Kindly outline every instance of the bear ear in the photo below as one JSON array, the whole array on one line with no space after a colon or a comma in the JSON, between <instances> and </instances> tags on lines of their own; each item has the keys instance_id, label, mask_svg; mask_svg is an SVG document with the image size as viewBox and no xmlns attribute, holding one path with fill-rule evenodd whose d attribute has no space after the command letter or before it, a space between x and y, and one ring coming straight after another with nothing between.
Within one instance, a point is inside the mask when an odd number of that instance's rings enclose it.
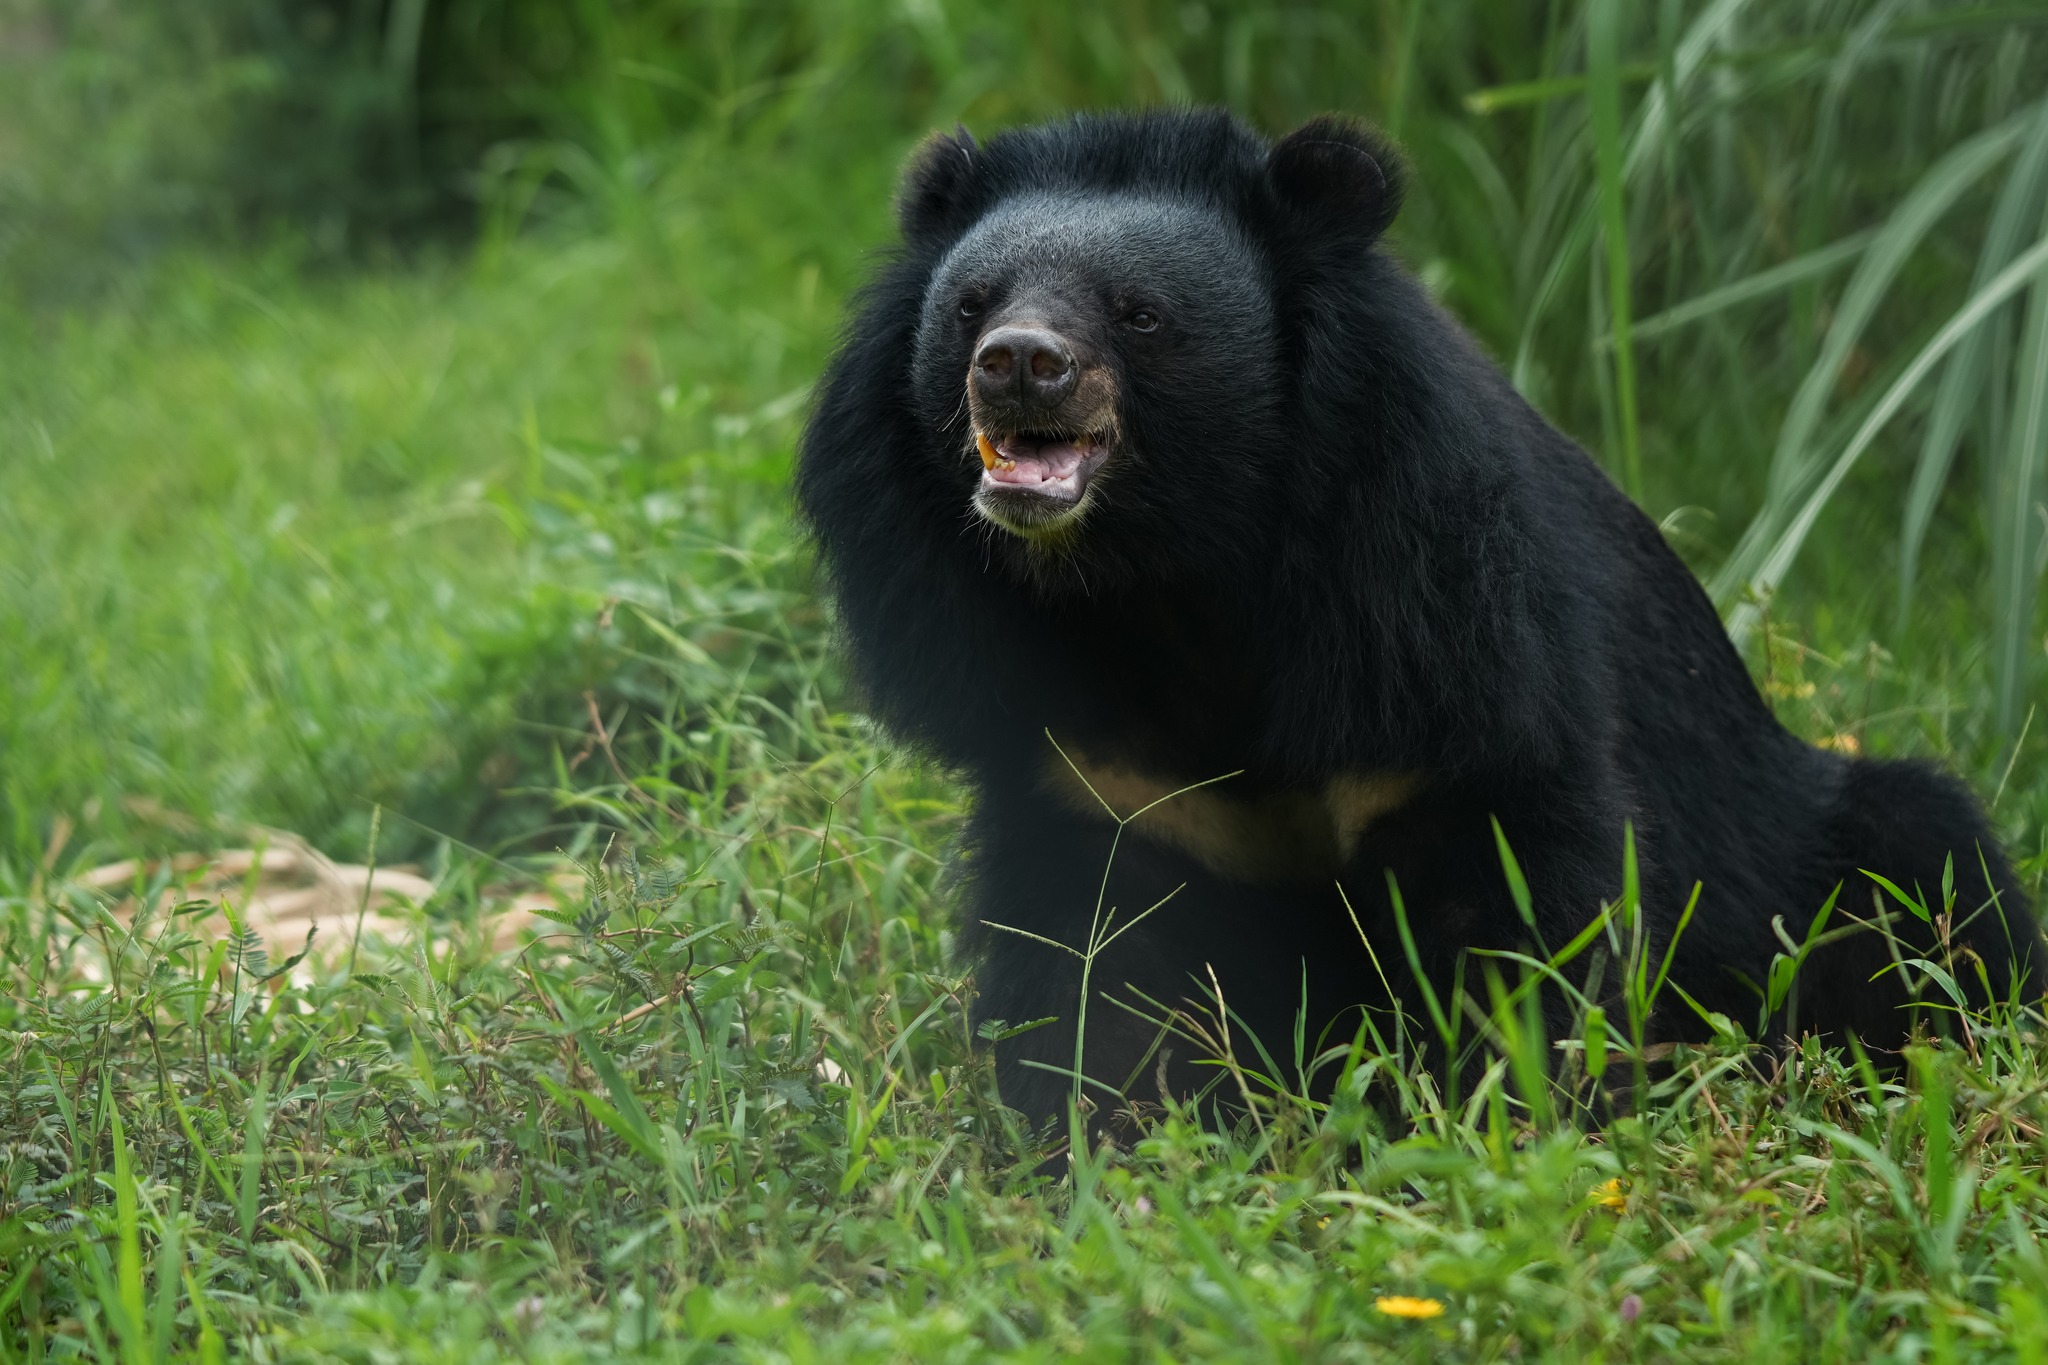
<instances>
[{"instance_id":1,"label":"bear ear","mask_svg":"<svg viewBox=\"0 0 2048 1365\"><path fill-rule=\"evenodd\" d=\"M905 236L919 236L944 229L954 221L979 170L976 143L964 126L956 126L954 133L934 133L923 142L911 158L904 173L898 199L898 220Z\"/></svg>"},{"instance_id":2,"label":"bear ear","mask_svg":"<svg viewBox=\"0 0 2048 1365\"><path fill-rule=\"evenodd\" d=\"M1269 154L1266 176L1273 193L1283 205L1320 226L1377 237L1393 222L1400 205L1406 177L1397 154L1385 136L1352 120L1333 115L1316 118L1279 141Z\"/></svg>"}]
</instances>

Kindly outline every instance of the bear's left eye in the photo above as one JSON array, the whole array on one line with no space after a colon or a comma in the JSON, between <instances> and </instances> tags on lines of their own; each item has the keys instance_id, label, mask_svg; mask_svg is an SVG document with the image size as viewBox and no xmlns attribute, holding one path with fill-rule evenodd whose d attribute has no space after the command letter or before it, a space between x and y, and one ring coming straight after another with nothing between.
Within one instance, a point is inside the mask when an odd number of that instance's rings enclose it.
<instances>
[{"instance_id":1,"label":"bear's left eye","mask_svg":"<svg viewBox=\"0 0 2048 1365\"><path fill-rule=\"evenodd\" d=\"M1160 324L1159 316L1150 310L1140 308L1131 313L1125 318L1126 325L1137 331L1148 333L1157 330Z\"/></svg>"}]
</instances>

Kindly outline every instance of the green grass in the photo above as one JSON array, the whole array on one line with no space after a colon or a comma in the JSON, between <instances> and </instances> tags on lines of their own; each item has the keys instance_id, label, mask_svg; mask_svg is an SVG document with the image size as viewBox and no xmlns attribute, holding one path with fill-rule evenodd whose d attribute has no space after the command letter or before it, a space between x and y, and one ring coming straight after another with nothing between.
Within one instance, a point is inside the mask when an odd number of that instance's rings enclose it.
<instances>
[{"instance_id":1,"label":"green grass","mask_svg":"<svg viewBox=\"0 0 2048 1365\"><path fill-rule=\"evenodd\" d=\"M1136 1147L1033 1173L1045 1149L1014 1130L973 1053L943 928L942 849L955 812L943 784L895 764L818 690L816 650L789 636L775 559L708 552L678 568L701 587L723 583L722 611L680 615L690 643L642 659L672 698L634 784L566 782L562 802L612 830L610 860L545 941L512 958L488 954L469 927L480 882L508 871L456 856L413 950L369 950L352 973L331 956L308 985L268 989L260 956L187 933L175 886L139 887L150 910L126 930L88 893L50 878L9 898L14 1084L3 1097L7 1350L16 1358L159 1358L232 1349L274 1359L1013 1358L1502 1358L2029 1358L2048 1298L2039 1161L2048 1105L2037 1018L1982 1020L1969 1045L1924 1048L1901 1079L1808 1047L1784 1058L1739 1040L1679 1055L1636 1117L1591 1132L1560 1116L1603 1104L1590 1059L1543 1081L1542 1046L1519 1009L1483 1007L1501 1054L1472 1092L1448 1102L1408 1072L1390 1020L1326 1108L1279 1094L1227 1137L1169 1117ZM1607 1080L1629 1080L1630 1027L1606 1030ZM1439 1319L1392 1318L1376 1302L1397 1294L1441 1303ZM88 964L111 959L114 979L86 988ZM631 514L601 527L628 540Z\"/></svg>"},{"instance_id":2,"label":"green grass","mask_svg":"<svg viewBox=\"0 0 2048 1365\"><path fill-rule=\"evenodd\" d=\"M0 1059L0 1359L1116 1358L2041 1360L2048 1355L2048 1022L2009 1010L1881 1075L1849 1055L1759 1048L1732 1029L1640 1082L1627 1017L1548 1041L1483 986L1440 1011L1488 1060L1470 1094L1436 1096L1400 1064L1411 1038L1384 1019L1327 1107L1262 1087L1295 1059L1237 1058L1220 1083L1263 1094L1255 1115L1223 1135L1174 1115L1131 1150L1077 1158L1014 1128L969 1037L945 871L959 793L885 746L842 686L784 489L803 398L888 221L894 166L927 125L1000 123L1132 98L1224 98L1272 125L1346 106L1398 126L1418 171L1398 246L1552 417L1605 455L1722 595L1768 697L1803 735L1872 752L1939 755L1978 783L2038 895L2048 864L2036 530L2045 299L2032 264L2048 182L2042 16L2030 7L1755 5L1127 6L1069 14L942 2L902 16L823 5L582 7L580 38L484 162L478 237L385 254L362 220L247 216L296 202L237 130L303 53L231 61L187 32L176 76L114 11L81 8L67 44L1 46L0 254ZM311 972L260 983L273 953L215 935L168 872L143 873L130 925L77 879L116 858L273 841L288 833L344 860L415 864L439 887L401 943L317 944ZM592 871L541 944L494 955L478 923L570 856ZM2014 292L1937 360L1914 359L2002 275ZM1382 1313L1382 1295L1435 1300L1434 1319ZM1610 1117L1609 1083L1649 1094L1636 1116Z\"/></svg>"},{"instance_id":3,"label":"green grass","mask_svg":"<svg viewBox=\"0 0 2048 1365\"><path fill-rule=\"evenodd\" d=\"M122 803L140 795L205 820L256 818L357 850L373 802L393 807L424 830L474 837L531 835L531 813L497 820L492 785L541 769L555 729L582 726L581 690L609 682L618 662L588 626L605 594L672 605L654 544L617 544L618 528L590 525L641 500L639 542L733 533L741 521L772 521L777 554L790 554L779 508L793 413L819 363L858 254L852 237L812 239L785 223L805 196L832 189L760 182L706 215L683 211L638 236L562 234L370 279L307 278L287 259L171 258L94 311L16 317L0 387L10 495L0 502L0 652L22 663L0 683L0 803L15 851L40 849L51 811L96 811L85 831L142 838ZM865 238L878 236L887 202L870 191Z\"/></svg>"}]
</instances>

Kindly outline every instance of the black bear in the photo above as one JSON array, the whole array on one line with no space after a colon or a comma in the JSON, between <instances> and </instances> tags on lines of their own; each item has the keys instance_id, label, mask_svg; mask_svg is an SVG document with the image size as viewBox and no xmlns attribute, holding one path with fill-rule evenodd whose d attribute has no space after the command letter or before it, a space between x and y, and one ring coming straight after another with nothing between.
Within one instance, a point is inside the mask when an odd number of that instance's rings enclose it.
<instances>
[{"instance_id":1,"label":"black bear","mask_svg":"<svg viewBox=\"0 0 2048 1365\"><path fill-rule=\"evenodd\" d=\"M1403 171L1383 138L1351 121L1324 117L1272 144L1221 111L1086 116L994 136L936 135L915 155L900 192L901 247L870 285L826 375L801 445L795 493L835 595L855 678L886 727L962 775L973 794L962 859L982 1019L1055 1021L998 1044L1004 1100L1038 1120L1062 1111L1077 1056L1098 1105L1212 1078L1183 1040L1160 1050L1160 1011L1217 999L1285 1072L1398 995L1419 1016L1412 960L1445 1000L1468 951L1530 943L1495 841L1496 818L1524 873L1540 939L1555 949L1621 893L1626 828L1632 828L1644 923L1660 955L1701 883L1670 977L1705 1009L1752 1021L1773 958L1841 885L1835 926L1890 906L1863 868L1936 900L1953 856L1953 943L1998 996L2040 984L2038 929L1977 805L1958 782L1921 763L1857 761L1803 744L1773 719L1700 587L1650 522L1572 441L1548 425L1379 241L1401 202ZM1891 928L1827 941L1801 975L1799 1021L1886 1047L1903 1038L1906 994L1892 954L1929 949L1939 928L1896 913ZM1661 1037L1701 1031L1697 1014L1661 1007ZM1392 889L1398 888L1415 949L1403 950Z\"/></svg>"}]
</instances>

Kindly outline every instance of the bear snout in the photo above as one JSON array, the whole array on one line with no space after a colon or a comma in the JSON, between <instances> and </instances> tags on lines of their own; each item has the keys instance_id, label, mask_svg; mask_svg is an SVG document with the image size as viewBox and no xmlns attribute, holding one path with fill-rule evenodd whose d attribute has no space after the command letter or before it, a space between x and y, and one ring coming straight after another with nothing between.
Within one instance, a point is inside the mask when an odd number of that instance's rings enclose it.
<instances>
[{"instance_id":1,"label":"bear snout","mask_svg":"<svg viewBox=\"0 0 2048 1365\"><path fill-rule=\"evenodd\" d=\"M971 380L976 396L986 407L1015 415L1019 425L1030 425L1031 417L1048 418L1075 391L1079 369L1074 350L1060 334L1044 327L1009 325L994 328L981 339L974 358Z\"/></svg>"}]
</instances>

